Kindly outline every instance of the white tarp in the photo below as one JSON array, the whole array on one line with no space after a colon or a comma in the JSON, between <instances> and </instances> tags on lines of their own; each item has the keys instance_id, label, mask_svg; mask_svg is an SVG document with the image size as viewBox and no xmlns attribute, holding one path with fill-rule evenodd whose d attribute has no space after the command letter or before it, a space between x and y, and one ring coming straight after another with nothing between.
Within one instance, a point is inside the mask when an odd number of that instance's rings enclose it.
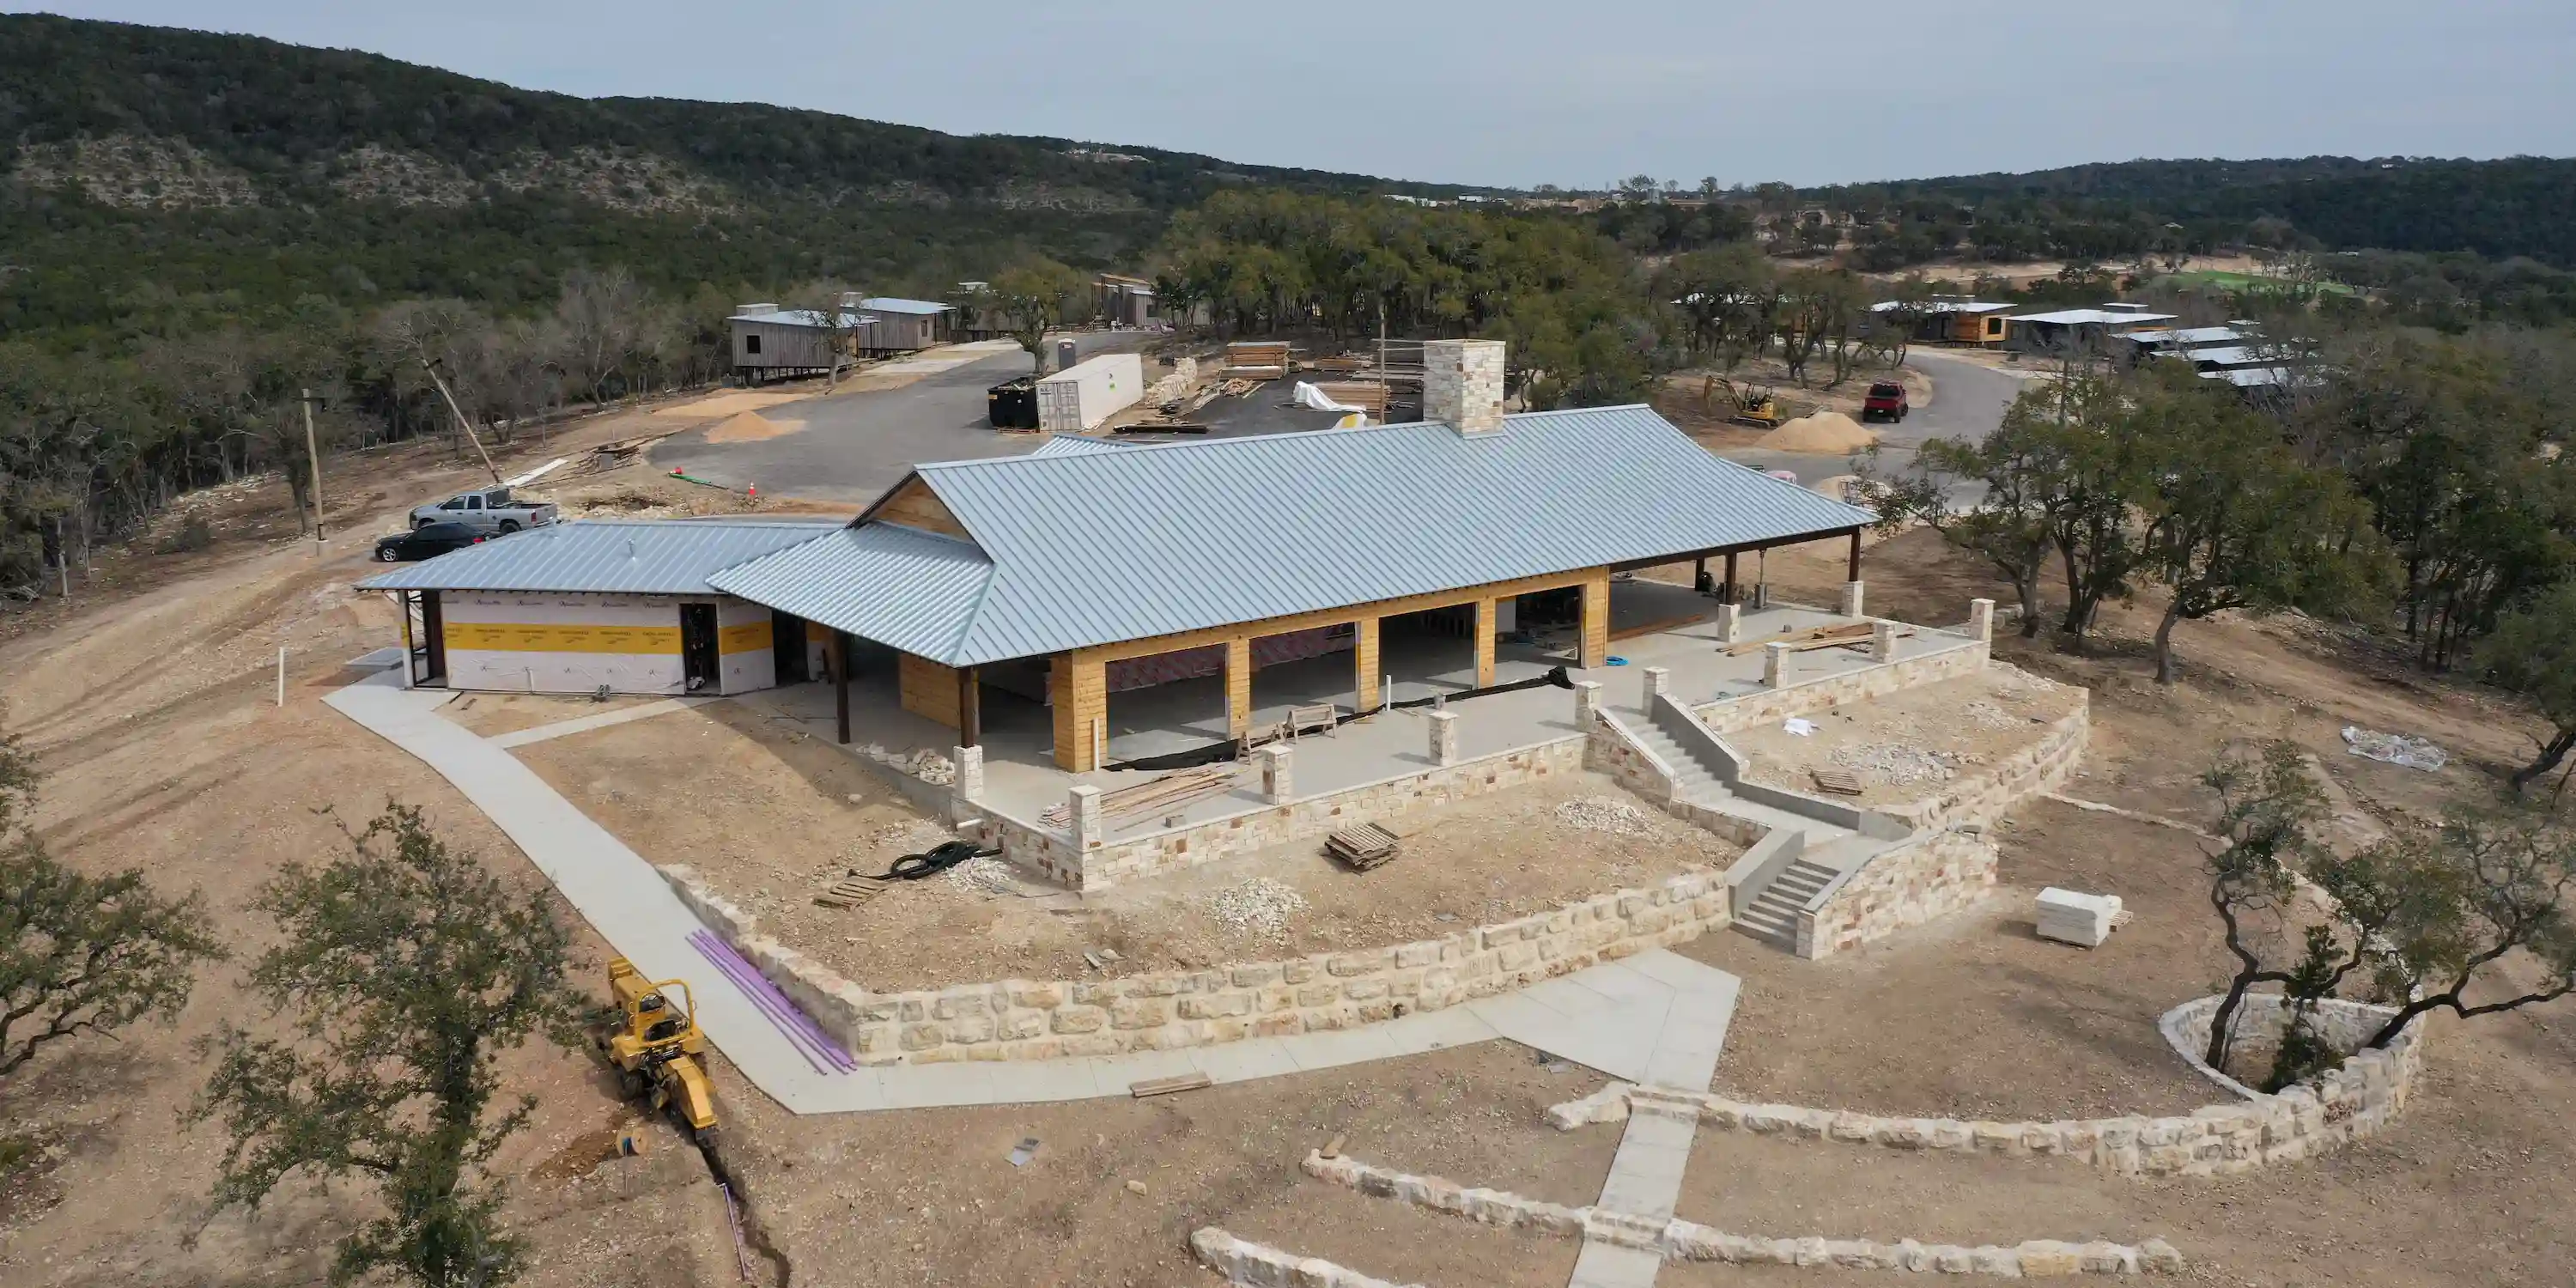
<instances>
[{"instance_id":1,"label":"white tarp","mask_svg":"<svg viewBox=\"0 0 2576 1288\"><path fill-rule=\"evenodd\" d=\"M1342 404L1330 398L1316 386L1307 382L1297 382L1292 391L1292 397L1299 404L1314 410L1341 413L1361 412L1365 409L1359 406Z\"/></svg>"},{"instance_id":2,"label":"white tarp","mask_svg":"<svg viewBox=\"0 0 2576 1288\"><path fill-rule=\"evenodd\" d=\"M2447 752L2429 740L2361 729L2357 726L2345 726L2340 733L2351 754L2378 761L2426 771L2440 771L2447 764Z\"/></svg>"}]
</instances>

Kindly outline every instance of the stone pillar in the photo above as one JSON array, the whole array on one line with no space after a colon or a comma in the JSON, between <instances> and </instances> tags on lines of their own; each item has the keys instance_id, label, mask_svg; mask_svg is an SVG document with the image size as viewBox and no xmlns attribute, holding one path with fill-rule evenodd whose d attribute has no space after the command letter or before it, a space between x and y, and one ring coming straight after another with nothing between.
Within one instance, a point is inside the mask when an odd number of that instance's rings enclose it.
<instances>
[{"instance_id":1,"label":"stone pillar","mask_svg":"<svg viewBox=\"0 0 2576 1288\"><path fill-rule=\"evenodd\" d=\"M983 795L985 784L985 770L982 746L960 746L952 749L954 772L952 794L961 805L974 802Z\"/></svg>"},{"instance_id":2,"label":"stone pillar","mask_svg":"<svg viewBox=\"0 0 2576 1288\"><path fill-rule=\"evenodd\" d=\"M1458 756L1458 748L1455 713L1445 711L1432 711L1428 716L1430 756L1436 765L1447 766L1455 763Z\"/></svg>"},{"instance_id":3,"label":"stone pillar","mask_svg":"<svg viewBox=\"0 0 2576 1288\"><path fill-rule=\"evenodd\" d=\"M1077 854L1085 854L1102 843L1102 821L1099 789L1088 785L1077 785L1069 790L1069 822Z\"/></svg>"},{"instance_id":4,"label":"stone pillar","mask_svg":"<svg viewBox=\"0 0 2576 1288\"><path fill-rule=\"evenodd\" d=\"M1575 711L1578 730L1588 736L1596 725L1599 702L1600 683L1596 681L1578 681L1573 684L1576 704Z\"/></svg>"},{"instance_id":5,"label":"stone pillar","mask_svg":"<svg viewBox=\"0 0 2576 1288\"><path fill-rule=\"evenodd\" d=\"M1895 660L1897 632L1897 623L1885 620L1875 620L1872 624L1870 655L1873 662L1887 663Z\"/></svg>"},{"instance_id":6,"label":"stone pillar","mask_svg":"<svg viewBox=\"0 0 2576 1288\"><path fill-rule=\"evenodd\" d=\"M1771 643L1764 645L1762 687L1776 689L1784 684L1791 647L1784 643Z\"/></svg>"},{"instance_id":7,"label":"stone pillar","mask_svg":"<svg viewBox=\"0 0 2576 1288\"><path fill-rule=\"evenodd\" d=\"M1503 427L1505 344L1499 340L1427 340L1423 346L1423 421L1446 424L1464 437L1499 432Z\"/></svg>"},{"instance_id":8,"label":"stone pillar","mask_svg":"<svg viewBox=\"0 0 2576 1288\"><path fill-rule=\"evenodd\" d=\"M1971 601L1967 632L1970 637L1983 642L1992 642L1995 601L1987 598L1979 598Z\"/></svg>"},{"instance_id":9,"label":"stone pillar","mask_svg":"<svg viewBox=\"0 0 2576 1288\"><path fill-rule=\"evenodd\" d=\"M1655 698L1669 691L1669 670L1662 667L1647 667L1642 670L1642 692L1641 705L1651 711Z\"/></svg>"},{"instance_id":10,"label":"stone pillar","mask_svg":"<svg viewBox=\"0 0 2576 1288\"><path fill-rule=\"evenodd\" d=\"M1732 646L1741 640L1741 606L1731 603L1724 603L1719 606L1717 617L1720 632L1719 643L1723 646Z\"/></svg>"},{"instance_id":11,"label":"stone pillar","mask_svg":"<svg viewBox=\"0 0 2576 1288\"><path fill-rule=\"evenodd\" d=\"M1839 614L1846 617L1859 617L1864 615L1864 583L1859 580L1852 580L1845 583L1842 589L1838 606Z\"/></svg>"},{"instance_id":12,"label":"stone pillar","mask_svg":"<svg viewBox=\"0 0 2576 1288\"><path fill-rule=\"evenodd\" d=\"M1285 804L1293 795L1292 776L1292 748L1284 744L1273 744L1259 749L1255 754L1259 763L1263 798L1266 803L1274 805Z\"/></svg>"}]
</instances>

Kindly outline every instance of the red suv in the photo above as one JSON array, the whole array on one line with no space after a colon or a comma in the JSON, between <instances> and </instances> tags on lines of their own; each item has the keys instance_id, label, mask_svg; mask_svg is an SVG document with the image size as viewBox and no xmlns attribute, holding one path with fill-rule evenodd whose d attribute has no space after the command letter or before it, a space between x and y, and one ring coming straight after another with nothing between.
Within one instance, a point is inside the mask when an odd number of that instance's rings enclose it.
<instances>
[{"instance_id":1,"label":"red suv","mask_svg":"<svg viewBox=\"0 0 2576 1288\"><path fill-rule=\"evenodd\" d=\"M1902 421L1910 409L1909 397L1905 385L1895 382L1875 382L1868 390L1862 411L1863 421L1878 419Z\"/></svg>"}]
</instances>

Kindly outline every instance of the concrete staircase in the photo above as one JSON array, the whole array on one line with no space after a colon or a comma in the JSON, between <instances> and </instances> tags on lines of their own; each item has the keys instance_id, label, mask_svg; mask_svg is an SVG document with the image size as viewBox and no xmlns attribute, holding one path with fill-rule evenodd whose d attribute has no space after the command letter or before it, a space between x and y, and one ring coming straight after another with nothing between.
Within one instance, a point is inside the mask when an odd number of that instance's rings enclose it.
<instances>
[{"instance_id":1,"label":"concrete staircase","mask_svg":"<svg viewBox=\"0 0 2576 1288\"><path fill-rule=\"evenodd\" d=\"M1846 828L1736 795L1720 775L1718 766L1641 714L1622 718L1634 740L1672 770L1679 799L1771 828L1804 833L1804 854L1754 895L1752 902L1733 924L1737 931L1790 952L1796 949L1796 917L1810 898L1882 845Z\"/></svg>"}]
</instances>

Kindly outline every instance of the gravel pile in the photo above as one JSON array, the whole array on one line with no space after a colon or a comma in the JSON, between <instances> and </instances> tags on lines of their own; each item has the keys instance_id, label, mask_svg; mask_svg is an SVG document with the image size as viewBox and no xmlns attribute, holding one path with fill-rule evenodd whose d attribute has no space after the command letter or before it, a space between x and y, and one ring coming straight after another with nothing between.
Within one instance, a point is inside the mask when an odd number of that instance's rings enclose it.
<instances>
[{"instance_id":1,"label":"gravel pile","mask_svg":"<svg viewBox=\"0 0 2576 1288\"><path fill-rule=\"evenodd\" d=\"M1272 936L1283 934L1293 916L1306 910L1309 904L1297 890L1272 878L1256 877L1241 884L1218 891L1208 899L1208 910L1221 922L1231 928Z\"/></svg>"},{"instance_id":2,"label":"gravel pile","mask_svg":"<svg viewBox=\"0 0 2576 1288\"><path fill-rule=\"evenodd\" d=\"M955 767L946 757L927 749L899 752L872 743L857 748L860 754L933 785L948 785L954 781Z\"/></svg>"},{"instance_id":3,"label":"gravel pile","mask_svg":"<svg viewBox=\"0 0 2576 1288\"><path fill-rule=\"evenodd\" d=\"M1632 803L1612 797L1603 796L1563 802L1555 807L1554 813L1558 820L1582 830L1622 835L1646 835L1654 830L1654 816Z\"/></svg>"},{"instance_id":4,"label":"gravel pile","mask_svg":"<svg viewBox=\"0 0 2576 1288\"><path fill-rule=\"evenodd\" d=\"M1957 773L1955 758L1945 753L1933 752L1896 743L1881 742L1857 745L1835 749L1830 758L1835 764L1870 776L1880 783L1894 785L1922 782L1946 782Z\"/></svg>"},{"instance_id":5,"label":"gravel pile","mask_svg":"<svg viewBox=\"0 0 2576 1288\"><path fill-rule=\"evenodd\" d=\"M961 892L994 895L1016 895L1022 891L1009 863L998 858L980 856L968 859L940 873L940 877L952 888Z\"/></svg>"},{"instance_id":6,"label":"gravel pile","mask_svg":"<svg viewBox=\"0 0 2576 1288\"><path fill-rule=\"evenodd\" d=\"M2016 727L2028 722L2026 718L2004 710L1995 703L1981 700L1973 700L1964 705L1963 712L1978 725L1986 728L1999 729Z\"/></svg>"}]
</instances>

